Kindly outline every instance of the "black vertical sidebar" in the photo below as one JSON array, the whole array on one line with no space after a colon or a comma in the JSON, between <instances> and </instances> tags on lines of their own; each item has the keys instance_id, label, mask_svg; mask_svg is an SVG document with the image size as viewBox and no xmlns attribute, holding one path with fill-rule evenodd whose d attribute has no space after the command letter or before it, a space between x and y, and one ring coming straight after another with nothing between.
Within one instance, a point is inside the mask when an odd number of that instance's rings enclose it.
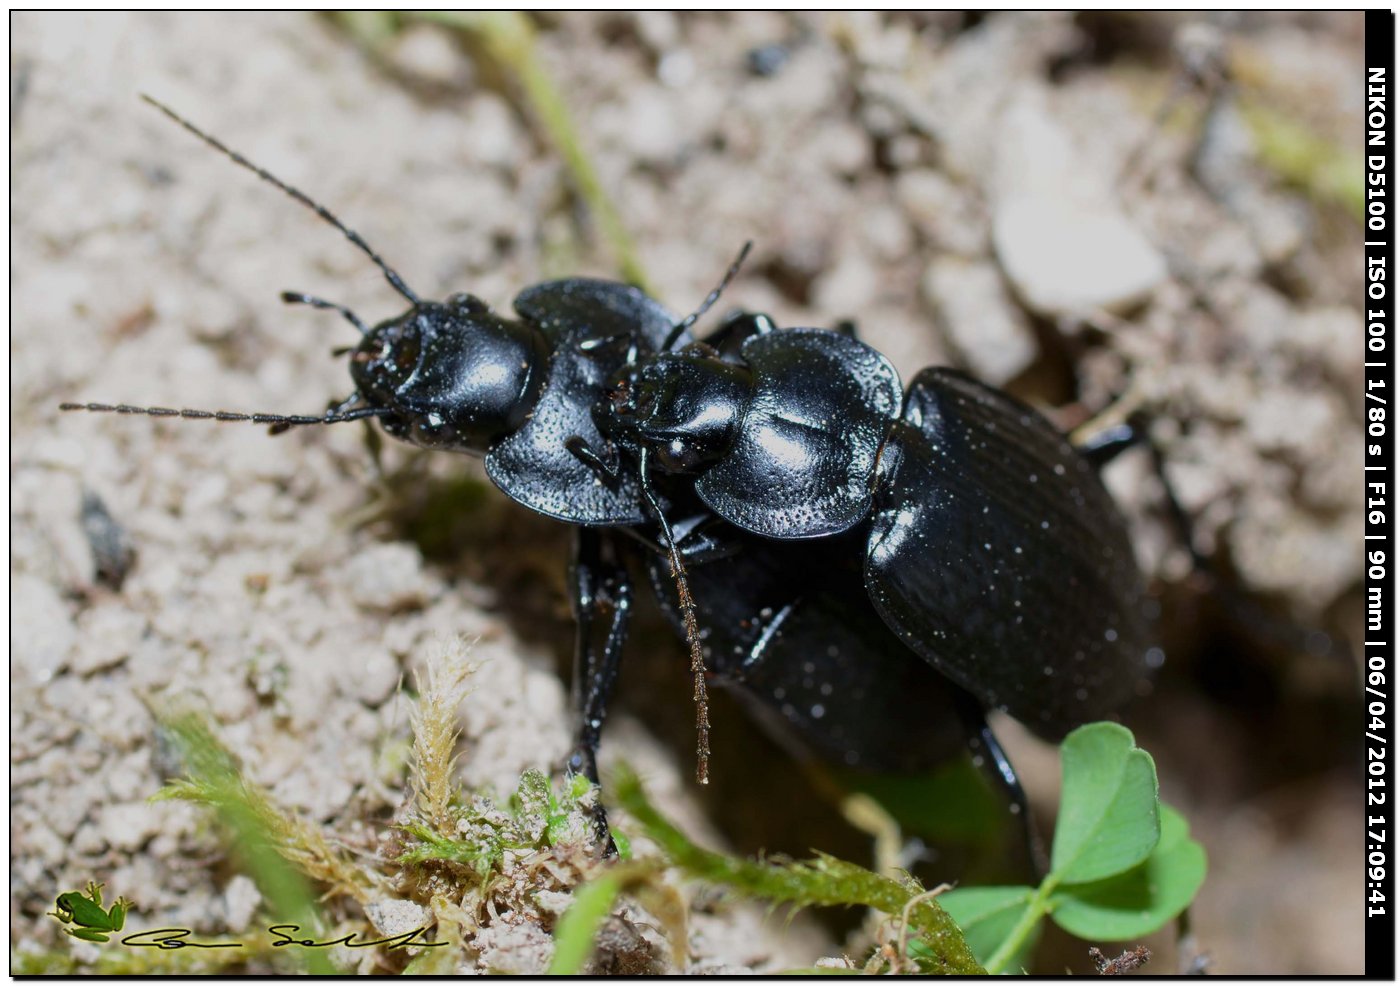
<instances>
[{"instance_id":1,"label":"black vertical sidebar","mask_svg":"<svg viewBox=\"0 0 1400 986\"><path fill-rule=\"evenodd\" d=\"M1392 247L1396 214L1389 90L1394 82L1394 12L1369 10L1365 14L1365 265L1365 385L1366 443L1364 493L1366 504L1365 541L1367 614L1364 675L1365 823L1362 848L1365 857L1366 977L1393 980L1395 973L1395 852L1396 788L1394 746L1394 601L1392 517L1396 490L1393 477L1395 437L1394 351L1396 344L1392 297L1396 289Z\"/></svg>"}]
</instances>

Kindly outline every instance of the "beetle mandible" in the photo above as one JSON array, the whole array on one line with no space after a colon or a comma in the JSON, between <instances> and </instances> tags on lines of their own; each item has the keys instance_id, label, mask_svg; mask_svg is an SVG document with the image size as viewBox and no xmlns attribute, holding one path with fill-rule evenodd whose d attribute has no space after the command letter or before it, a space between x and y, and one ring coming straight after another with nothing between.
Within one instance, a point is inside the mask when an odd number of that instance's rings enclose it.
<instances>
[{"instance_id":1,"label":"beetle mandible","mask_svg":"<svg viewBox=\"0 0 1400 986\"><path fill-rule=\"evenodd\" d=\"M410 308L371 327L343 305L289 291L282 300L339 312L362 336L348 357L355 392L320 415L264 414L99 404L64 404L61 408L269 424L273 430L374 418L390 435L424 448L482 455L488 476L511 500L578 528L570 582L577 627L574 686L578 733L565 768L598 781L597 751L627 632L633 595L628 559L641 559L664 610L689 645L697 714L697 779L708 772L707 678L732 686L809 748L853 766L910 770L935 765L972 742L1019 809L1025 797L984 716L999 708L1050 740L1121 707L1160 658L1125 526L1094 468L1125 443L1118 436L1083 454L1035 410L954 370L924 369L905 391L890 362L847 331L780 329L764 314L735 312L701 342L689 333L738 271L748 246L697 310L680 322L634 286L581 278L541 283L518 294L508 318L467 293L425 301L361 237L322 206L149 97L142 97L192 134L317 213L372 260Z\"/></svg>"}]
</instances>

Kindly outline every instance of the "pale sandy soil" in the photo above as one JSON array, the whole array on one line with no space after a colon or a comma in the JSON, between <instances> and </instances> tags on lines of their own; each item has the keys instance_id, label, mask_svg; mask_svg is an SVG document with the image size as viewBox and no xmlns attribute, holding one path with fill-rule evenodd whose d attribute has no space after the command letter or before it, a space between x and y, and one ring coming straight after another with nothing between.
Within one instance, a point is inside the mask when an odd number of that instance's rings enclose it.
<instances>
[{"instance_id":1,"label":"pale sandy soil","mask_svg":"<svg viewBox=\"0 0 1400 986\"><path fill-rule=\"evenodd\" d=\"M65 398L312 414L349 390L344 365L326 354L350 335L332 316L282 307L280 289L330 296L374 320L397 312L397 301L364 258L303 210L201 147L137 100L142 91L166 100L281 176L334 206L426 296L466 289L502 307L519 288L554 275L614 273L607 250L586 235L561 162L496 79L435 29L416 27L377 65L326 20L296 15L17 15L11 41L11 931L20 946L67 947L47 911L55 894L96 878L141 901L140 919L218 931L254 912L201 813L147 801L167 771L145 700L192 694L276 800L371 847L403 784L381 755L408 731L399 682L435 632L476 636L477 687L463 708L465 781L508 788L524 766L555 766L568 744L565 687L555 669L568 644L563 532L493 495L435 541L422 538L430 495L476 464L441 456L418 460L425 476L389 499L356 425L269 438L260 428L58 416ZM794 17L571 16L543 21L540 42L661 298L675 310L693 307L746 238L757 247L728 299L798 325L852 317L907 377L923 365L954 362L1059 412L1068 428L1133 384L1156 415L1172 475L1225 582L1260 596L1275 613L1345 638L1360 625L1360 229L1344 211L1285 187L1251 157L1248 129L1225 100L1202 137L1203 92L1183 83L1182 113L1154 122L1185 57L1220 49L1271 109L1348 149L1361 111L1360 16L1214 21L1182 35L1185 18L1133 22L1058 16ZM1167 524L1145 455L1130 455L1109 474L1169 612L1168 665L1156 694L1125 716L1160 765L1164 796L1186 812L1213 861L1193 922L1216 972L1354 973L1361 970L1361 816L1354 677L1346 662L1269 646L1211 606ZM773 804L759 780L792 772L758 733L739 733L757 752L702 799L688 781L684 658L657 637L632 655L628 706L610 731L605 749L643 769L673 817L745 849L826 847L798 804ZM772 970L840 951L815 922L786 925L736 907L695 942L698 963ZM1040 207L1080 196L1106 211L1104 237L1024 256L1006 231ZM98 583L79 513L85 492L99 496L135 551L120 592ZM1008 730L1037 799L1054 794L1044 749ZM1112 234L1143 255L1120 270L1093 252ZM1078 298L1126 312L1079 321L1060 310ZM748 52L782 44L774 75L753 72ZM1088 969L1082 949L1066 945L1046 967ZM385 448L384 468L403 476L409 453Z\"/></svg>"}]
</instances>

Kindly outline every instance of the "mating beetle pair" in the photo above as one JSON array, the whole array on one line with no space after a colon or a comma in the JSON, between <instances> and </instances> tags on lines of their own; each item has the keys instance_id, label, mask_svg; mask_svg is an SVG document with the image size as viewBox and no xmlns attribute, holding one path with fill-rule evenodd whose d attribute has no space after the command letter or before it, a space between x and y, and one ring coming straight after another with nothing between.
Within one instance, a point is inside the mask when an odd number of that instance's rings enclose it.
<instances>
[{"instance_id":1,"label":"mating beetle pair","mask_svg":"<svg viewBox=\"0 0 1400 986\"><path fill-rule=\"evenodd\" d=\"M663 608L689 646L697 709L699 779L708 772L707 678L733 687L812 749L852 766L913 770L946 761L970 741L983 746L1017 804L1022 800L1015 776L985 722L985 709L1002 709L1051 740L1121 707L1154 663L1140 575L1123 524L1091 461L1032 409L953 370L925 369L905 391L889 361L847 332L776 328L767 316L738 312L699 342L690 333L738 269L742 256L697 311L680 322L635 287L583 278L549 282L522 291L509 318L469 295L424 302L364 241L327 210L153 101L178 124L311 208L369 256L411 308L371 328L342 305L288 292L283 300L338 311L362 333L349 357L355 392L321 416L216 412L88 404L66 408L251 421L285 428L376 417L387 433L421 447L483 455L489 478L514 501L579 528L570 579L578 630L575 670L577 744L566 766L597 781L596 752L628 629L634 593L629 560L643 564Z\"/></svg>"}]
</instances>

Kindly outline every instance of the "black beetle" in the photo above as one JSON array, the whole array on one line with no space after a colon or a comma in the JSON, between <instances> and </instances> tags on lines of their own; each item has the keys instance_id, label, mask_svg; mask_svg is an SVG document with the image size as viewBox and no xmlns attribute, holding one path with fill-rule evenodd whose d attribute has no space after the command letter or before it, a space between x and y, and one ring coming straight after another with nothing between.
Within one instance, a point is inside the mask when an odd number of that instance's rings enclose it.
<instances>
[{"instance_id":1,"label":"black beetle","mask_svg":"<svg viewBox=\"0 0 1400 986\"><path fill-rule=\"evenodd\" d=\"M646 468L692 477L695 493L709 511L745 532L780 541L821 540L860 528L865 583L877 611L909 648L981 699L1051 738L1118 708L1131 696L1151 662L1142 578L1117 511L1089 461L1033 409L952 369L922 370L902 398L899 377L885 358L847 334L811 329L774 330L769 320L756 317L736 356L727 357L703 344L634 361L615 376L599 416L606 437Z\"/></svg>"},{"instance_id":2,"label":"black beetle","mask_svg":"<svg viewBox=\"0 0 1400 986\"><path fill-rule=\"evenodd\" d=\"M356 392L321 415L252 414L69 403L63 409L254 421L275 430L375 417L389 434L419 446L484 456L487 473L509 498L579 529L570 580L578 627L574 686L580 726L567 768L597 780L596 752L628 627L633 591L627 559L642 557L661 604L689 645L697 708L698 778L705 781L708 757L707 676L735 687L817 751L852 766L912 770L945 761L969 741L982 746L1017 807L1025 804L1014 775L984 719L984 709L1003 709L1048 739L1113 712L1129 698L1161 655L1152 645L1142 583L1123 524L1092 463L1034 410L953 370L925 369L905 393L889 361L846 331L777 328L767 316L737 312L701 343L688 333L739 269L743 253L695 313L680 321L635 287L584 278L550 282L521 291L508 318L468 294L425 302L356 233L321 206L148 97L148 101L196 136L312 209L369 256L411 308L371 328L343 306L292 292L283 300L338 311L362 333L349 358Z\"/></svg>"}]
</instances>

